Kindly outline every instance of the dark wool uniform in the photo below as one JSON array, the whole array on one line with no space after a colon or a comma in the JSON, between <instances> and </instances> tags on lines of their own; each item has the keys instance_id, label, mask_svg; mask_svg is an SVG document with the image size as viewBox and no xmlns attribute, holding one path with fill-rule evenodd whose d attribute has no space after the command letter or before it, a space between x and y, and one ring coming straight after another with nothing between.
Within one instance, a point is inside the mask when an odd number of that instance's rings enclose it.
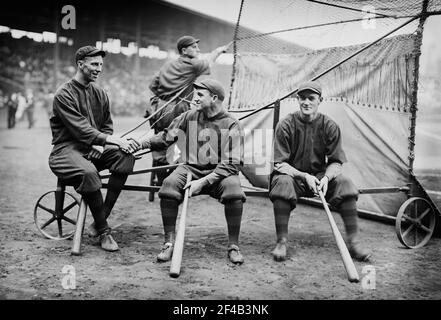
<instances>
[{"instance_id":1,"label":"dark wool uniform","mask_svg":"<svg viewBox=\"0 0 441 320\"><path fill-rule=\"evenodd\" d=\"M110 112L108 96L103 89L92 83L85 86L73 78L61 86L55 94L53 104L53 114L50 119L50 124L53 138L51 142L54 146L49 158L49 165L54 174L73 185L78 193L89 193L99 190L102 185L98 172L107 168L111 173L126 174L132 172L135 160L133 155L123 153L116 147L106 145L100 159L87 160L92 145L105 145L107 135L113 134L113 125Z\"/></svg>"},{"instance_id":2,"label":"dark wool uniform","mask_svg":"<svg viewBox=\"0 0 441 320\"><path fill-rule=\"evenodd\" d=\"M331 119L328 116L318 113L316 118L310 123L305 122L301 119L300 110L289 115L277 124L275 135L274 148L274 163L278 163L285 162L300 171L308 173L315 176L320 180L325 175L326 167L332 163L336 162L342 164L347 160L341 144L341 134L339 126ZM277 199L288 201L291 205L293 210L296 205L298 197L312 197L313 193L303 181L295 179L290 176L273 171L270 181L270 193L269 197L273 202ZM358 198L358 191L356 187L350 179L341 174L329 181L326 197L327 201L333 206L338 207L344 200Z\"/></svg>"},{"instance_id":3,"label":"dark wool uniform","mask_svg":"<svg viewBox=\"0 0 441 320\"><path fill-rule=\"evenodd\" d=\"M154 117L150 121L155 133L159 133L168 127L174 119L184 112L190 110L190 104L186 101L181 101L180 97L190 101L192 100L193 86L194 81L201 75L206 75L210 74L210 69L208 61L203 59L180 56L176 59L166 62L153 79L149 87L153 94L150 100L150 106L147 111L148 116L160 108L171 99L182 89L186 86L188 87L175 100L171 102ZM152 156L157 165L164 165L168 164L166 160L166 153L164 149L157 151L153 151ZM157 173L159 184L162 184L163 179L173 170Z\"/></svg>"},{"instance_id":4,"label":"dark wool uniform","mask_svg":"<svg viewBox=\"0 0 441 320\"><path fill-rule=\"evenodd\" d=\"M208 194L223 203L234 200L240 200L245 201L245 196L240 185L238 165L243 164L243 133L238 121L223 110L212 118L207 118L203 112L195 110L191 110L177 117L165 131L153 137L149 141L151 150L163 150L176 141L181 152L181 156L186 163L175 169L164 181L159 193L160 199L172 199L179 202L183 202L183 189L186 183L186 172L191 171L193 181L207 176L208 185L203 188L201 193ZM204 137L204 133L215 133L215 137ZM181 141L185 135L187 141Z\"/></svg>"},{"instance_id":5,"label":"dark wool uniform","mask_svg":"<svg viewBox=\"0 0 441 320\"><path fill-rule=\"evenodd\" d=\"M188 86L180 95L179 97L190 101L192 100L193 84L196 79L201 75L208 75L210 71L209 63L206 59L192 58L181 56L166 63L155 76L149 87L154 95L150 100L151 108L148 113L152 113L169 101L178 91ZM156 122L154 127L156 133L160 132L167 128L176 117L190 109L189 102L182 101L178 98L170 104L151 120L152 124Z\"/></svg>"}]
</instances>

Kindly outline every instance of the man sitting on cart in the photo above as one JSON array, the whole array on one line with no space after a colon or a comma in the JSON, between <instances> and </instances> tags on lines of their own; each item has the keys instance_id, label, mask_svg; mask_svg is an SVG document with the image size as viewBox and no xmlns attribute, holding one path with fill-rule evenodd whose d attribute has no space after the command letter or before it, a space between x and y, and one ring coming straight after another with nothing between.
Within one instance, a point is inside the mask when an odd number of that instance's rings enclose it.
<instances>
[{"instance_id":1,"label":"man sitting on cart","mask_svg":"<svg viewBox=\"0 0 441 320\"><path fill-rule=\"evenodd\" d=\"M54 174L69 184L73 185L78 193L80 193L91 211L94 221L93 228L100 240L101 246L105 251L118 251L118 246L111 235L111 229L107 223L107 219L124 185L128 175L133 170L135 158L131 153L136 148L136 143L113 135L113 123L111 118L109 98L104 90L94 83L102 71L104 52L92 46L86 46L78 49L75 58L77 69L75 77L59 87L54 97L52 114L50 121L53 148L49 158L49 165ZM111 173L108 184L106 198L104 202L100 189L102 185L98 171L108 169Z\"/></svg>"},{"instance_id":2,"label":"man sitting on cart","mask_svg":"<svg viewBox=\"0 0 441 320\"><path fill-rule=\"evenodd\" d=\"M291 211L296 207L298 196L314 197L320 189L324 194L327 201L339 211L345 225L348 248L352 257L361 261L367 261L371 255L362 248L357 240L358 227L356 202L358 197L358 190L351 180L341 173L342 165L347 160L342 147L341 135L339 126L329 117L318 112L319 105L323 99L321 86L316 82L305 82L300 85L297 94L300 110L289 115L279 122L276 128L274 143L274 170L271 175L270 182L270 198L273 203L277 241L276 247L272 252L275 261L282 261L286 259L288 238L288 224Z\"/></svg>"},{"instance_id":3,"label":"man sitting on cart","mask_svg":"<svg viewBox=\"0 0 441 320\"><path fill-rule=\"evenodd\" d=\"M219 200L224 206L228 232L228 239L229 243L227 251L228 257L232 263L241 264L244 260L238 246L243 207L245 197L240 184L238 166L243 163L243 132L239 122L227 113L222 105L225 97L225 92L221 84L217 80L207 79L193 85L196 90L194 101L197 107L180 115L162 132L150 138L139 142L143 149L162 150L176 142L181 152L181 157L186 163L178 166L164 181L159 193L165 240L161 251L156 258L161 262L170 260L172 255L175 236L175 230L179 204L183 201L184 189L189 188L190 196L201 194L207 194ZM192 174L192 181L186 186L187 171Z\"/></svg>"}]
</instances>

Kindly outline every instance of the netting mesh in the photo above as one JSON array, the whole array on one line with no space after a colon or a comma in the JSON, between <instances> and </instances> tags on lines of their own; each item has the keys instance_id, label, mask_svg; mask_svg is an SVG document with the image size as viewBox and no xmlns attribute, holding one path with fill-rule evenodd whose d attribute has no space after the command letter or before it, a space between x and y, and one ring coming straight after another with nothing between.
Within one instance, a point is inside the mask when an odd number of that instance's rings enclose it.
<instances>
[{"instance_id":1,"label":"netting mesh","mask_svg":"<svg viewBox=\"0 0 441 320\"><path fill-rule=\"evenodd\" d=\"M290 0L267 1L259 0L244 1L237 38L238 52L254 52L259 48L259 52L268 53L295 53L310 48L314 49L368 42L377 38L385 30L390 30L402 23L406 18L419 14L423 6L423 0L415 1L324 1ZM428 6L428 12L441 11L441 0L431 0ZM417 21L398 32L402 33L412 33L417 25ZM369 17L368 12L374 12L375 20L365 20ZM340 7L352 8L352 10ZM312 45L310 39L314 39Z\"/></svg>"},{"instance_id":2,"label":"netting mesh","mask_svg":"<svg viewBox=\"0 0 441 320\"><path fill-rule=\"evenodd\" d=\"M235 110L255 109L263 105L269 104L287 93L294 91L300 82L313 78L328 69L333 69L318 80L322 85L326 98L339 98L353 101L354 103L370 105L387 110L409 112L410 107L413 78L415 35L401 35L393 38L386 39L366 50L334 69L331 68L347 57L362 49L366 45L357 45L340 48L336 47L290 55L284 55L248 53L238 58L236 66L236 78L232 93L232 104Z\"/></svg>"},{"instance_id":3,"label":"netting mesh","mask_svg":"<svg viewBox=\"0 0 441 320\"><path fill-rule=\"evenodd\" d=\"M325 99L320 106L320 112L328 115L341 126L343 145L348 157L343 172L349 175L358 187L364 188L405 185L412 174L414 153L419 60L424 18L421 12L433 12L441 10L441 1L333 1L281 0L277 1L247 0L242 3L242 9L236 34L235 62L229 103L230 111L239 112L238 117L247 130L245 148L245 155L254 155L261 149L265 149L263 164L271 160L271 148L255 148L254 143L270 146L270 141L256 140L253 129L273 130L273 110L261 110L281 98L280 117L297 110L297 103L292 94L301 82L317 78L323 89ZM365 195L359 202L360 208L394 215L406 196L393 194L378 196ZM267 187L270 168L260 166L251 162L241 170L254 186Z\"/></svg>"},{"instance_id":4,"label":"netting mesh","mask_svg":"<svg viewBox=\"0 0 441 320\"><path fill-rule=\"evenodd\" d=\"M236 59L230 92L229 106L231 110L256 108L269 103L289 93L298 82L317 75L362 47L356 44L369 44L392 30L400 28L389 37L406 34L415 34L418 26L418 18L403 26L408 21L423 11L423 0L417 1L344 1L284 0L272 1L254 0L243 1L237 30L235 47ZM413 69L410 59L414 43L410 41L391 40L397 43L386 43L390 51L397 50L402 56L395 55L395 63L382 54L383 62L375 58L375 50L371 51L371 56L362 58L356 57L334 72L335 78L342 79L350 72L357 73L357 70L349 71L347 65L358 68L362 65L364 69L379 69L379 65L386 64L383 71L377 72L375 80L383 81L382 75L390 71L400 79L408 78ZM391 88L398 98L386 97L384 103L379 99L363 102L400 107L404 107L407 101L401 102L409 96L409 91L404 92L401 88ZM293 66L293 59L298 61L299 54L310 54L324 57L308 65L308 70L301 65ZM428 2L427 12L441 11L441 0L432 0ZM352 99L360 99L360 90L348 97ZM403 80L404 90L410 89ZM365 95L371 93L370 89L365 91ZM320 49L327 48L326 54Z\"/></svg>"},{"instance_id":5,"label":"netting mesh","mask_svg":"<svg viewBox=\"0 0 441 320\"><path fill-rule=\"evenodd\" d=\"M424 0L407 1L405 0L363 0L359 1L347 0L337 0L333 1L327 0L321 0L322 2L344 6L349 6L353 8L360 9L364 8L362 6L370 5L376 8L378 13L394 16L403 15L401 14L415 15L420 13L423 6ZM437 0L430 0L428 4L427 12L433 12L441 10L441 1Z\"/></svg>"}]
</instances>

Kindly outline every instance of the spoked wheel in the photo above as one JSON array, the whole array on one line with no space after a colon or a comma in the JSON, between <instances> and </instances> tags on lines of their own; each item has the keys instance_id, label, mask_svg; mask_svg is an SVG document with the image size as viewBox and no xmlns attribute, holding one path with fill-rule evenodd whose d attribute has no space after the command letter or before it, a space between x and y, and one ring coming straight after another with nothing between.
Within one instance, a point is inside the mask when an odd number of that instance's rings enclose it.
<instances>
[{"instance_id":1,"label":"spoked wheel","mask_svg":"<svg viewBox=\"0 0 441 320\"><path fill-rule=\"evenodd\" d=\"M78 211L79 203L75 197L69 193L64 191L49 191L41 196L36 203L34 210L34 221L37 228L40 233L49 239L60 240L67 239L73 236L75 229L77 215ZM68 205L64 205L65 201Z\"/></svg>"},{"instance_id":2,"label":"spoked wheel","mask_svg":"<svg viewBox=\"0 0 441 320\"><path fill-rule=\"evenodd\" d=\"M401 243L408 248L419 248L425 245L430 239L435 229L436 217L435 211L430 202L423 198L417 197L412 197L405 201L401 206L397 214L395 227L398 238Z\"/></svg>"}]
</instances>

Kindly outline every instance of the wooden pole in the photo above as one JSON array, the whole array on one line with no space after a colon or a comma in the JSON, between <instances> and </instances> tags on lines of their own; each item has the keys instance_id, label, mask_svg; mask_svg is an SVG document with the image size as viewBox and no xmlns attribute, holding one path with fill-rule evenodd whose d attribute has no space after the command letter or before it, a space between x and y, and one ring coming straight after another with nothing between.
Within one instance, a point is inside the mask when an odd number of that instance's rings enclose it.
<instances>
[{"instance_id":1,"label":"wooden pole","mask_svg":"<svg viewBox=\"0 0 441 320\"><path fill-rule=\"evenodd\" d=\"M273 121L273 132L275 133L276 128L280 118L280 100L276 100L275 104L274 104Z\"/></svg>"},{"instance_id":2,"label":"wooden pole","mask_svg":"<svg viewBox=\"0 0 441 320\"><path fill-rule=\"evenodd\" d=\"M57 4L55 4L54 9L54 22L55 20L54 29L54 33L56 34L56 38L54 46L53 55L54 62L53 69L53 92L57 92L56 91L58 87L58 80L59 60L60 50L58 36L59 38L60 30L60 12Z\"/></svg>"},{"instance_id":3,"label":"wooden pole","mask_svg":"<svg viewBox=\"0 0 441 320\"><path fill-rule=\"evenodd\" d=\"M416 36L414 50L415 54L414 58L413 81L411 91L412 89L412 94L410 110L410 121L409 144L408 148L409 152L408 160L409 160L408 168L409 182L413 181L414 174L413 169L415 155L414 153L415 141L415 137L416 117L418 108L417 107L418 82L419 80L419 61L421 53L421 49L423 33L424 26L427 16L426 14L429 0L424 0L422 8L422 13L419 20L419 24L416 32ZM409 196L414 193L412 189Z\"/></svg>"}]
</instances>

